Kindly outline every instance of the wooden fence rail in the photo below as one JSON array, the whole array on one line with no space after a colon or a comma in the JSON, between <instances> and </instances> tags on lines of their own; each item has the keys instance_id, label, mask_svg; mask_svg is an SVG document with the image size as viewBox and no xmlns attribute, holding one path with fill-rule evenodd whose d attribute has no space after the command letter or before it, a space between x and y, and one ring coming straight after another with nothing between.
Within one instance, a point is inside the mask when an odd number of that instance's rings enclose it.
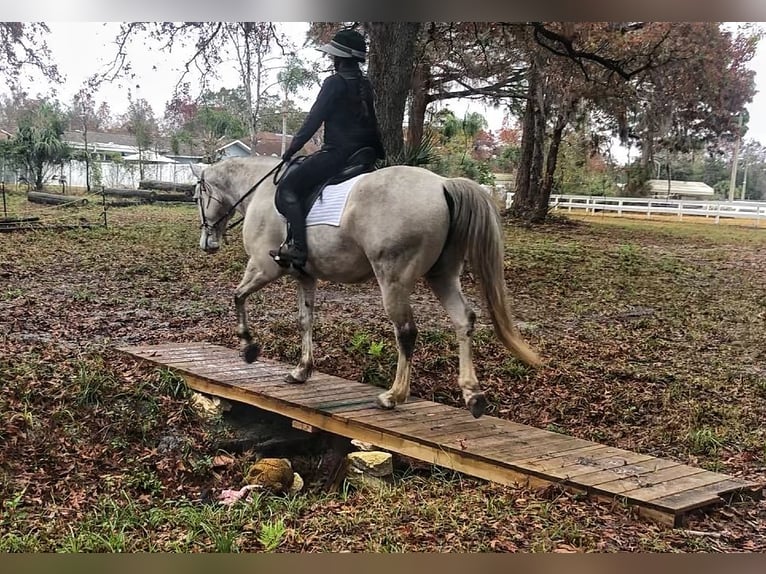
<instances>
[{"instance_id":1,"label":"wooden fence rail","mask_svg":"<svg viewBox=\"0 0 766 574\"><path fill-rule=\"evenodd\" d=\"M766 201L737 201L733 202L723 201L681 200L668 199L570 195L551 195L549 204L552 211L563 210L570 212L582 212L586 214L609 213L621 216L627 214L645 214L648 219L653 215L675 215L680 221L685 216L703 217L707 219L713 219L716 224L722 219L741 219L754 221L755 228L766 223ZM508 193L506 197L506 205L510 207L514 193Z\"/></svg>"}]
</instances>

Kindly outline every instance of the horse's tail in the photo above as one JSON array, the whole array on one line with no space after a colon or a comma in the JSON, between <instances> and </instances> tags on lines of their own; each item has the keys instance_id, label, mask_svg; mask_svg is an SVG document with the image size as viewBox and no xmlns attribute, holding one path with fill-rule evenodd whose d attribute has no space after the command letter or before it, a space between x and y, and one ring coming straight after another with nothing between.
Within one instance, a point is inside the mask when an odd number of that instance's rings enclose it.
<instances>
[{"instance_id":1,"label":"horse's tail","mask_svg":"<svg viewBox=\"0 0 766 574\"><path fill-rule=\"evenodd\" d=\"M444 190L450 209L451 225L445 250L449 249L457 257L466 258L473 271L478 277L483 295L496 333L501 342L519 359L530 366L537 366L541 364L539 356L522 338L510 315L505 291L504 268L504 237L499 213L490 196L481 186L469 179L463 178L450 178L445 181Z\"/></svg>"}]
</instances>

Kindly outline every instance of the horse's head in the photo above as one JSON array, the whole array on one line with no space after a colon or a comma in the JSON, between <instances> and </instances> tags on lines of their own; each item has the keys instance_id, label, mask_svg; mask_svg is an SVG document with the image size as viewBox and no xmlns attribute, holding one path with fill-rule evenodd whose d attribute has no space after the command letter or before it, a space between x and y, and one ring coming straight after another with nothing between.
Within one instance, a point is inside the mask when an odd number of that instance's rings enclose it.
<instances>
[{"instance_id":1,"label":"horse's head","mask_svg":"<svg viewBox=\"0 0 766 574\"><path fill-rule=\"evenodd\" d=\"M227 225L233 213L232 206L227 202L222 194L217 192L215 186L205 179L205 172L203 171L198 180L194 195L198 208L201 225L200 248L207 253L215 253L220 247L222 242L226 243L226 235Z\"/></svg>"}]
</instances>

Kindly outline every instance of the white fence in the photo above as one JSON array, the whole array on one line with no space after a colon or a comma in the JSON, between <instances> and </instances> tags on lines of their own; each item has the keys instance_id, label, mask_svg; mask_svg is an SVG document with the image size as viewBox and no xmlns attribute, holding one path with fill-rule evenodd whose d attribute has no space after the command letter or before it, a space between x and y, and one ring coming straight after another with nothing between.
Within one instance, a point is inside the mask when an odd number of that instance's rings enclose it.
<instances>
[{"instance_id":1,"label":"white fence","mask_svg":"<svg viewBox=\"0 0 766 574\"><path fill-rule=\"evenodd\" d=\"M108 188L120 188L137 189L140 178L140 171L137 163L97 162L101 171L100 184ZM170 164L153 164L145 163L143 179L177 183L195 183L197 179L189 164L180 163ZM53 186L60 184L59 176L63 175L67 186L85 188L86 184L85 162L71 161L64 165L63 170L50 171L43 176L46 184ZM7 170L1 174L2 179L8 183L18 183L18 174ZM91 186L95 184L95 177L91 170ZM198 169L205 166L195 166Z\"/></svg>"},{"instance_id":2,"label":"white fence","mask_svg":"<svg viewBox=\"0 0 766 574\"><path fill-rule=\"evenodd\" d=\"M138 187L140 176L139 166L135 163L98 162L100 166L102 186L109 188L127 188L134 189ZM144 179L180 183L193 183L198 180L194 175L189 164L147 164L143 165L144 171ZM64 167L63 174L67 181L68 185L76 187L85 187L86 183L84 162L73 161Z\"/></svg>"},{"instance_id":3,"label":"white fence","mask_svg":"<svg viewBox=\"0 0 766 574\"><path fill-rule=\"evenodd\" d=\"M679 200L596 196L565 195L551 195L549 204L551 209L582 212L586 214L611 213L620 216L626 214L645 214L648 219L653 215L675 215L679 220L686 216L711 218L717 223L723 218L729 218L754 220L757 228L762 222L766 225L766 201L736 201L732 202L724 201ZM506 205L510 207L513 195L509 193L506 197Z\"/></svg>"}]
</instances>

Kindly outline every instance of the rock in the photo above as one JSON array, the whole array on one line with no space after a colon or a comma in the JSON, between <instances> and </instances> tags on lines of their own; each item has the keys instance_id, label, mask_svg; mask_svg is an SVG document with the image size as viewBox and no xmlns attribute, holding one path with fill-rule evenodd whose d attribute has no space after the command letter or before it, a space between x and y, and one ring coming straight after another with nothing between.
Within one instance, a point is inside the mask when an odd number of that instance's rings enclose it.
<instances>
[{"instance_id":1,"label":"rock","mask_svg":"<svg viewBox=\"0 0 766 574\"><path fill-rule=\"evenodd\" d=\"M295 494L301 491L304 486L304 482L301 476L297 472L293 474L293 482L289 490L289 494Z\"/></svg>"},{"instance_id":2,"label":"rock","mask_svg":"<svg viewBox=\"0 0 766 574\"><path fill-rule=\"evenodd\" d=\"M361 441L357 439L351 439L351 444L360 451L367 451L365 452L380 450L375 445Z\"/></svg>"},{"instance_id":3,"label":"rock","mask_svg":"<svg viewBox=\"0 0 766 574\"><path fill-rule=\"evenodd\" d=\"M346 455L349 463L348 474L356 473L381 478L393 475L393 458L391 453L380 451L368 451L366 452L354 452Z\"/></svg>"},{"instance_id":4,"label":"rock","mask_svg":"<svg viewBox=\"0 0 766 574\"><path fill-rule=\"evenodd\" d=\"M246 484L258 486L273 493L279 494L288 492L293 485L295 475L290 460L283 458L263 458L252 465L246 474L245 479Z\"/></svg>"},{"instance_id":5,"label":"rock","mask_svg":"<svg viewBox=\"0 0 766 574\"><path fill-rule=\"evenodd\" d=\"M162 436L158 444L157 449L158 454L165 455L180 452L185 446L189 444L189 441L183 437L173 434L172 434Z\"/></svg>"},{"instance_id":6,"label":"rock","mask_svg":"<svg viewBox=\"0 0 766 574\"><path fill-rule=\"evenodd\" d=\"M190 401L192 409L203 419L207 421L213 421L218 419L227 411L231 410L231 405L225 400L218 397L213 397L194 392L191 396Z\"/></svg>"}]
</instances>

